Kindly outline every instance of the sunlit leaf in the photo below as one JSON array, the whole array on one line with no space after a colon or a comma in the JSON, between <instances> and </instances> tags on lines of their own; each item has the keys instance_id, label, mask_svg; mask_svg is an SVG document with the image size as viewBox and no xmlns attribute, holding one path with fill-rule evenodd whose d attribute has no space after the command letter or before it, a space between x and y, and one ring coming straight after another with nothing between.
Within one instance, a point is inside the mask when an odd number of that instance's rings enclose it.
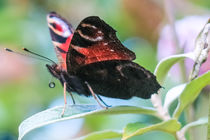
<instances>
[{"instance_id":1,"label":"sunlit leaf","mask_svg":"<svg viewBox=\"0 0 210 140\"><path fill-rule=\"evenodd\" d=\"M174 135L176 132L176 131L180 130L181 126L181 125L176 119L173 119L159 123L146 127L144 127L144 125L139 123L135 123L129 124L125 127L123 134L123 138L121 139L126 140L129 138L134 136L141 135L147 132L157 130L166 132L170 133Z\"/></svg>"},{"instance_id":2,"label":"sunlit leaf","mask_svg":"<svg viewBox=\"0 0 210 140\"><path fill-rule=\"evenodd\" d=\"M178 100L179 95L180 96L186 85L187 84L182 84L177 86L176 86L169 90L166 95L164 103L164 109L168 110L172 102L173 103L177 98Z\"/></svg>"},{"instance_id":3,"label":"sunlit leaf","mask_svg":"<svg viewBox=\"0 0 210 140\"><path fill-rule=\"evenodd\" d=\"M80 138L74 139L77 140L100 140L109 139L122 137L122 132L118 131L110 130L107 130L103 131L94 132L90 134L89 134L86 136Z\"/></svg>"},{"instance_id":4,"label":"sunlit leaf","mask_svg":"<svg viewBox=\"0 0 210 140\"><path fill-rule=\"evenodd\" d=\"M96 115L100 115L129 114L143 114L152 115L158 117L155 110L152 108L129 106L120 106L112 107L108 109L102 109L95 105L73 105L67 107L63 118L61 115L63 107L55 107L51 109L46 110L36 114L25 120L20 124L19 129L19 140L20 140L28 133L34 129L50 124L61 121L79 118Z\"/></svg>"},{"instance_id":5,"label":"sunlit leaf","mask_svg":"<svg viewBox=\"0 0 210 140\"><path fill-rule=\"evenodd\" d=\"M154 73L156 76L157 77L157 81L161 84L162 84L166 77L168 72L172 66L181 60L186 59L184 58L189 58L193 60L194 60L194 54L192 53L188 53L184 54L180 54L167 57L160 61L156 68Z\"/></svg>"},{"instance_id":6,"label":"sunlit leaf","mask_svg":"<svg viewBox=\"0 0 210 140\"><path fill-rule=\"evenodd\" d=\"M179 102L177 107L173 115L176 118L178 118L187 105L188 105L194 101L196 99L200 92L205 86L210 84L210 71L197 78L188 83L185 88L181 94L179 98Z\"/></svg>"},{"instance_id":7,"label":"sunlit leaf","mask_svg":"<svg viewBox=\"0 0 210 140\"><path fill-rule=\"evenodd\" d=\"M207 125L208 121L208 118L206 117L202 118L201 118L196 121L189 123L184 126L179 133L183 133L183 136L190 128L195 127L202 125Z\"/></svg>"}]
</instances>

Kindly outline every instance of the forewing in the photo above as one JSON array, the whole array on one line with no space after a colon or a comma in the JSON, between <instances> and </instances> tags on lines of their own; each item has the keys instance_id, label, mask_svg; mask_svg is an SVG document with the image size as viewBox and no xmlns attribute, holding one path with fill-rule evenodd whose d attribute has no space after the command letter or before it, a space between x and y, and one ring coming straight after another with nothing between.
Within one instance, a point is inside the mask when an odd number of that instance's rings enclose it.
<instances>
[{"instance_id":1,"label":"forewing","mask_svg":"<svg viewBox=\"0 0 210 140\"><path fill-rule=\"evenodd\" d=\"M89 64L99 62L113 60L133 60L136 58L135 53L131 51L124 46L122 44L116 36L116 31L102 20L99 17L93 16L84 19L78 26L74 33L67 56L67 62L68 68L67 66L68 71L73 71L77 69L79 67Z\"/></svg>"},{"instance_id":2,"label":"forewing","mask_svg":"<svg viewBox=\"0 0 210 140\"><path fill-rule=\"evenodd\" d=\"M56 53L59 63L62 68L62 69L66 70L66 57L69 46L72 39L73 33L74 31L70 23L69 23L63 18L61 16L54 12L52 12L47 15L48 28L49 26L50 33L52 40Z\"/></svg>"}]
</instances>

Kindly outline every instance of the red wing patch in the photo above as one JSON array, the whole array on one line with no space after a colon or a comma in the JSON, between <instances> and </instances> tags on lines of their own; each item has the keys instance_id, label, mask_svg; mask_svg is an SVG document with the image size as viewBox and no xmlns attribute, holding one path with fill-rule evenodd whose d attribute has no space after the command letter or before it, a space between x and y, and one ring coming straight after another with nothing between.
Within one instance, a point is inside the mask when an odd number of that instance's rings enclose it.
<instances>
[{"instance_id":1,"label":"red wing patch","mask_svg":"<svg viewBox=\"0 0 210 140\"><path fill-rule=\"evenodd\" d=\"M104 61L117 60L133 60L136 58L135 53L131 51L124 46L123 46L119 40L116 36L116 31L102 20L98 17L94 16L90 17L88 17L83 20L78 26L74 33L67 56L67 70L69 71L73 71L82 66L90 64Z\"/></svg>"},{"instance_id":2,"label":"red wing patch","mask_svg":"<svg viewBox=\"0 0 210 140\"><path fill-rule=\"evenodd\" d=\"M48 25L50 32L53 44L55 48L56 53L59 63L63 70L66 70L66 57L69 47L73 34L74 31L71 25L63 18L54 12L52 12L47 15L47 19Z\"/></svg>"},{"instance_id":3,"label":"red wing patch","mask_svg":"<svg viewBox=\"0 0 210 140\"><path fill-rule=\"evenodd\" d=\"M78 63L82 65L85 65L97 62L112 60L131 60L135 59L135 58L130 50L126 49L128 48L118 46L118 47L115 46L120 44L115 44L114 42L110 43L102 42L100 42L95 45L91 46L88 48L83 48L75 46L72 45L71 47L81 54L85 56L84 61Z\"/></svg>"}]
</instances>

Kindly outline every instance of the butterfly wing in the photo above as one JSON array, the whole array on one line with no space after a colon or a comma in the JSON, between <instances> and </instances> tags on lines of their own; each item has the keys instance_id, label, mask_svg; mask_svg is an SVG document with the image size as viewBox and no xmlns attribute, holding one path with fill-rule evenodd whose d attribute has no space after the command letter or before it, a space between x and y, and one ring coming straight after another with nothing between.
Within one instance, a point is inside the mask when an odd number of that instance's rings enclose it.
<instances>
[{"instance_id":1,"label":"butterfly wing","mask_svg":"<svg viewBox=\"0 0 210 140\"><path fill-rule=\"evenodd\" d=\"M66 58L67 52L69 48L70 43L72 39L73 33L74 31L71 24L66 21L66 20L56 13L54 12L52 12L47 15L48 28L49 26L50 33L52 40L56 53L59 63L59 64L62 68L62 69L66 70Z\"/></svg>"},{"instance_id":2,"label":"butterfly wing","mask_svg":"<svg viewBox=\"0 0 210 140\"><path fill-rule=\"evenodd\" d=\"M132 61L136 58L135 53L123 46L116 36L116 31L102 20L98 17L92 16L84 19L78 26L74 33L67 55L67 71L69 75L74 75L83 82L81 83L88 82L95 93L103 96L115 98L128 99L135 96L147 99L150 98L151 94L156 93L160 87L161 87L157 81L155 76L150 72ZM78 92L80 91L76 90L81 88L78 88L74 90Z\"/></svg>"},{"instance_id":3,"label":"butterfly wing","mask_svg":"<svg viewBox=\"0 0 210 140\"><path fill-rule=\"evenodd\" d=\"M98 63L94 63L86 65L82 67L81 67L77 70L75 75L82 81L85 81L89 83L95 93L101 95L108 97L124 99L128 99L134 96L135 96L146 99L150 98L152 93L157 93L157 92L161 87L157 81L155 76L150 72L136 63L132 62L133 61L117 60L114 60L110 61L105 61Z\"/></svg>"},{"instance_id":4,"label":"butterfly wing","mask_svg":"<svg viewBox=\"0 0 210 140\"><path fill-rule=\"evenodd\" d=\"M68 72L74 71L79 67L93 63L111 60L133 60L136 58L135 53L134 53L121 44L119 40L116 36L116 31L97 16L90 16L92 17L88 17L81 21L74 33L67 55L67 68Z\"/></svg>"}]
</instances>

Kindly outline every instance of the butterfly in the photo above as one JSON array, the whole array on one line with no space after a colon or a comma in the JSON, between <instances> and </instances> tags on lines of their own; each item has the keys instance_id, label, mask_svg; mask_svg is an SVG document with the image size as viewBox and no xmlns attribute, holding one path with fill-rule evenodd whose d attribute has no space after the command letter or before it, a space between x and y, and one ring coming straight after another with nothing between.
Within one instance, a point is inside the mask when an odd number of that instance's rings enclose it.
<instances>
[{"instance_id":1,"label":"butterfly","mask_svg":"<svg viewBox=\"0 0 210 140\"><path fill-rule=\"evenodd\" d=\"M55 12L52 12L47 15L47 20L50 33L59 62L58 64L46 65L50 73L59 80L64 87L64 93L66 89L69 93L74 92L80 95L91 96L92 94L99 104L100 103L97 98L105 104L99 95L114 98L125 99L129 99L134 96L146 99L150 98L152 94L156 93L161 87L152 73L133 61L136 57L135 53L124 46L117 37L114 29L97 16L91 16L83 19L79 24L75 31L71 24L66 20Z\"/></svg>"}]
</instances>

